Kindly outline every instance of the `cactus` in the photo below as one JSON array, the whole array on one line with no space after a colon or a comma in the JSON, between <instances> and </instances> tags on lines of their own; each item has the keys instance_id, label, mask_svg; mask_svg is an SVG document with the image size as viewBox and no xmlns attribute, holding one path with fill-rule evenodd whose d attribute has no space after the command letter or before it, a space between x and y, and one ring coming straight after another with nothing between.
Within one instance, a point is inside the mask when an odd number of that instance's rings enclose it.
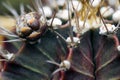
<instances>
[{"instance_id":1,"label":"cactus","mask_svg":"<svg viewBox=\"0 0 120 80\"><path fill-rule=\"evenodd\" d=\"M42 4L41 0L35 0L37 11L32 11L28 13L25 13L23 5L21 5L21 16L18 15L14 8L10 7L6 4L3 4L7 9L11 11L16 19L16 27L14 27L13 31L10 31L1 26L0 29L1 33L0 34L4 36L4 39L0 48L0 52L1 60L0 58L2 68L0 73L1 75L1 80L119 80L120 78L120 47L119 42L120 38L119 33L119 18L117 22L111 19L112 13L109 15L104 15L100 9L102 6L106 6L110 5L109 0L106 5L104 0L98 0L91 1L83 0L79 1L75 0L67 0L63 2L65 4L60 4L58 0L55 5L50 6L53 8L51 12L55 14L51 14L47 15L47 12L44 11L45 7ZM64 8L66 6L68 10L64 13L68 12L62 16L58 13L60 8ZM31 7L30 10L34 10ZM62 17L66 15L68 17ZM76 8L76 3L78 5ZM117 7L116 5L112 7ZM104 11L104 13L106 12L108 11Z\"/></svg>"}]
</instances>

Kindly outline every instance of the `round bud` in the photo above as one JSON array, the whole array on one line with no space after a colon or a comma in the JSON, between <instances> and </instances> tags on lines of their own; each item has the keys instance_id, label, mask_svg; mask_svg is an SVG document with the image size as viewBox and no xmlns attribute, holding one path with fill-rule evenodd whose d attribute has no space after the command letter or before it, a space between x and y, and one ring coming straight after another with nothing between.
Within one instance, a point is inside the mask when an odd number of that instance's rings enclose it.
<instances>
[{"instance_id":1,"label":"round bud","mask_svg":"<svg viewBox=\"0 0 120 80\"><path fill-rule=\"evenodd\" d=\"M20 38L22 38L26 39L26 40L31 42L32 40L33 42L38 40L40 37L41 36L46 32L47 26L45 21L43 21L42 16L37 12L31 12L29 13L28 13L24 15L23 15L18 19L17 23L16 27L17 25L16 31L18 34Z\"/></svg>"}]
</instances>

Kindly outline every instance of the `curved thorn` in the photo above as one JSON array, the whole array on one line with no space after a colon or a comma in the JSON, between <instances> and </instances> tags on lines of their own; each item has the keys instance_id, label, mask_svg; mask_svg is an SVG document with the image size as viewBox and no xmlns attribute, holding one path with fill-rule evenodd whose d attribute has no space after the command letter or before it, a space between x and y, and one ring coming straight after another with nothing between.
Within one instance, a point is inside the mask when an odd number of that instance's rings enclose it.
<instances>
[{"instance_id":1,"label":"curved thorn","mask_svg":"<svg viewBox=\"0 0 120 80\"><path fill-rule=\"evenodd\" d=\"M29 5L25 6L31 11L33 12L35 10Z\"/></svg>"},{"instance_id":2,"label":"curved thorn","mask_svg":"<svg viewBox=\"0 0 120 80\"><path fill-rule=\"evenodd\" d=\"M5 59L0 59L0 62L5 61L7 62L9 60Z\"/></svg>"},{"instance_id":3,"label":"curved thorn","mask_svg":"<svg viewBox=\"0 0 120 80\"><path fill-rule=\"evenodd\" d=\"M57 62L48 60L45 62L52 64L59 66L59 64Z\"/></svg>"},{"instance_id":4,"label":"curved thorn","mask_svg":"<svg viewBox=\"0 0 120 80\"><path fill-rule=\"evenodd\" d=\"M1 41L0 42L18 42L25 41L25 39L15 39L11 40Z\"/></svg>"},{"instance_id":5,"label":"curved thorn","mask_svg":"<svg viewBox=\"0 0 120 80\"><path fill-rule=\"evenodd\" d=\"M16 35L3 27L0 26L0 30L2 30L2 31L12 35Z\"/></svg>"},{"instance_id":6,"label":"curved thorn","mask_svg":"<svg viewBox=\"0 0 120 80\"><path fill-rule=\"evenodd\" d=\"M18 14L16 10L11 6L5 3L2 3L4 7L10 11L14 16L16 19L17 19L19 15Z\"/></svg>"},{"instance_id":7,"label":"curved thorn","mask_svg":"<svg viewBox=\"0 0 120 80\"><path fill-rule=\"evenodd\" d=\"M4 36L8 36L18 38L18 36L17 35L13 35L5 33L0 33L0 35Z\"/></svg>"},{"instance_id":8,"label":"curved thorn","mask_svg":"<svg viewBox=\"0 0 120 80\"><path fill-rule=\"evenodd\" d=\"M118 57L117 56L116 54L115 56L114 56L108 61L97 68L95 72L96 73L105 67L109 64Z\"/></svg>"},{"instance_id":9,"label":"curved thorn","mask_svg":"<svg viewBox=\"0 0 120 80\"><path fill-rule=\"evenodd\" d=\"M24 15L25 14L24 5L22 4L20 4L20 9L21 15Z\"/></svg>"},{"instance_id":10,"label":"curved thorn","mask_svg":"<svg viewBox=\"0 0 120 80\"><path fill-rule=\"evenodd\" d=\"M53 75L54 75L60 71L64 70L64 68L59 68L55 70L52 74Z\"/></svg>"}]
</instances>

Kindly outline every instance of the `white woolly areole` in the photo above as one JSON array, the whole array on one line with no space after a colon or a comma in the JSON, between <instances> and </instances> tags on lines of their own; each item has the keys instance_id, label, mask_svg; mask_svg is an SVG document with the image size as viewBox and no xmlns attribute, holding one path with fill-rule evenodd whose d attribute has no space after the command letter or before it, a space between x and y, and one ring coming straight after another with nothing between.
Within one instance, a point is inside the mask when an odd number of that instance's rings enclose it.
<instances>
[{"instance_id":1,"label":"white woolly areole","mask_svg":"<svg viewBox=\"0 0 120 80\"><path fill-rule=\"evenodd\" d=\"M120 44L118 47L117 45L117 50L120 51Z\"/></svg>"},{"instance_id":2,"label":"white woolly areole","mask_svg":"<svg viewBox=\"0 0 120 80\"><path fill-rule=\"evenodd\" d=\"M76 0L72 0L72 1L73 2L69 1L69 6L71 11L73 12L74 11L73 8L74 7L76 11L80 11L81 10L83 5L82 4L81 2ZM73 4L73 5L72 6L72 4ZM67 5L67 7L68 7L68 6Z\"/></svg>"},{"instance_id":3,"label":"white woolly areole","mask_svg":"<svg viewBox=\"0 0 120 80\"><path fill-rule=\"evenodd\" d=\"M45 23L46 23L44 16L41 16L39 20L44 24Z\"/></svg>"},{"instance_id":4,"label":"white woolly areole","mask_svg":"<svg viewBox=\"0 0 120 80\"><path fill-rule=\"evenodd\" d=\"M58 6L56 2L56 0L47 0L48 5L52 8L57 8Z\"/></svg>"},{"instance_id":5,"label":"white woolly areole","mask_svg":"<svg viewBox=\"0 0 120 80\"><path fill-rule=\"evenodd\" d=\"M101 0L90 0L90 5L92 2L92 6L95 7L99 6L101 2Z\"/></svg>"},{"instance_id":6,"label":"white woolly areole","mask_svg":"<svg viewBox=\"0 0 120 80\"><path fill-rule=\"evenodd\" d=\"M100 18L96 17L98 18L95 19L91 22L89 22L92 27L92 28L96 29L94 28L98 28L103 24ZM90 19L89 21L91 21Z\"/></svg>"},{"instance_id":7,"label":"white woolly areole","mask_svg":"<svg viewBox=\"0 0 120 80\"><path fill-rule=\"evenodd\" d=\"M66 60L64 60L64 61L60 63L60 68L65 68L66 71L66 69L69 70L71 66L71 65L70 61Z\"/></svg>"},{"instance_id":8,"label":"white woolly areole","mask_svg":"<svg viewBox=\"0 0 120 80\"><path fill-rule=\"evenodd\" d=\"M76 22L75 21L71 21L73 22L71 23L73 27L73 31L76 33L82 33L83 34L91 28L89 23L87 22L86 21L84 26L83 27L84 21L79 20L79 27L81 30L81 32L79 32L79 30L77 28Z\"/></svg>"},{"instance_id":9,"label":"white woolly areole","mask_svg":"<svg viewBox=\"0 0 120 80\"><path fill-rule=\"evenodd\" d=\"M48 6L43 6L43 9L46 17L51 17L52 15L52 9Z\"/></svg>"},{"instance_id":10,"label":"white woolly areole","mask_svg":"<svg viewBox=\"0 0 120 80\"><path fill-rule=\"evenodd\" d=\"M117 27L115 27L115 26L110 24L106 24L107 28L109 33L113 33L113 30L114 32ZM104 25L103 24L100 28L99 34L104 35L108 34L107 33L107 31Z\"/></svg>"},{"instance_id":11,"label":"white woolly areole","mask_svg":"<svg viewBox=\"0 0 120 80\"><path fill-rule=\"evenodd\" d=\"M102 7L100 10L100 12L104 18L111 16L114 12L114 9L109 6L105 7Z\"/></svg>"},{"instance_id":12,"label":"white woolly areole","mask_svg":"<svg viewBox=\"0 0 120 80\"><path fill-rule=\"evenodd\" d=\"M11 53L12 54L6 54L4 57L8 60L9 60L15 55Z\"/></svg>"},{"instance_id":13,"label":"white woolly areole","mask_svg":"<svg viewBox=\"0 0 120 80\"><path fill-rule=\"evenodd\" d=\"M58 6L63 6L65 4L65 0L58 0L56 1Z\"/></svg>"},{"instance_id":14,"label":"white woolly areole","mask_svg":"<svg viewBox=\"0 0 120 80\"><path fill-rule=\"evenodd\" d=\"M119 22L120 20L120 10L117 10L112 16L112 17L115 22Z\"/></svg>"},{"instance_id":15,"label":"white woolly areole","mask_svg":"<svg viewBox=\"0 0 120 80\"><path fill-rule=\"evenodd\" d=\"M53 30L54 29L58 29L59 26L62 25L62 21L58 18L54 18L54 20L52 19L51 19L47 21L48 26L52 25L50 24L52 23ZM51 21L53 20L53 22Z\"/></svg>"},{"instance_id":16,"label":"white woolly areole","mask_svg":"<svg viewBox=\"0 0 120 80\"><path fill-rule=\"evenodd\" d=\"M64 20L68 20L69 19L68 14L68 10L66 9L62 9L64 10L59 10L57 14L56 15L57 17L63 19Z\"/></svg>"},{"instance_id":17,"label":"white woolly areole","mask_svg":"<svg viewBox=\"0 0 120 80\"><path fill-rule=\"evenodd\" d=\"M118 0L108 0L109 5L114 6L116 5Z\"/></svg>"},{"instance_id":18,"label":"white woolly areole","mask_svg":"<svg viewBox=\"0 0 120 80\"><path fill-rule=\"evenodd\" d=\"M119 10L120 10L120 5L116 8Z\"/></svg>"},{"instance_id":19,"label":"white woolly areole","mask_svg":"<svg viewBox=\"0 0 120 80\"><path fill-rule=\"evenodd\" d=\"M74 44L75 43L80 43L80 39L77 37L73 37ZM72 41L70 37L69 36L66 40L67 43L71 43Z\"/></svg>"}]
</instances>

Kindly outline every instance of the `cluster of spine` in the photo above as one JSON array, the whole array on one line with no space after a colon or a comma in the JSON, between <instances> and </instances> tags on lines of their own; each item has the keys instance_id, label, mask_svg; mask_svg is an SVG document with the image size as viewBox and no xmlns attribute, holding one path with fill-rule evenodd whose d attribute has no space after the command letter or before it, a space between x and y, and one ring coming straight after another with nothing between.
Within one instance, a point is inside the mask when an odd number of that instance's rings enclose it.
<instances>
[{"instance_id":1,"label":"cluster of spine","mask_svg":"<svg viewBox=\"0 0 120 80\"><path fill-rule=\"evenodd\" d=\"M115 46L118 51L120 51L120 48L119 41L116 35L118 28L119 30L119 21L120 23L119 14L119 3L116 7L116 5L111 3L110 0L109 0L105 5L104 0L89 0L91 1L85 0L58 0L54 3L50 3L51 1L49 2L50 4L49 6L45 5L38 5L42 2L38 0L34 0L36 1L36 6L38 7L38 11L34 11L26 14L27 13L22 14L19 18L19 16L17 16L16 21L17 21L16 28L16 34L10 32L1 27L0 29L3 30L4 34L2 35L5 35L13 37L17 37L17 40L12 40L15 41L26 41L31 43L32 42L36 42L40 40L47 30L53 31L57 36L62 38L68 45L68 51L69 49L68 57L59 64L59 63L47 60L49 61L46 62L53 64L54 64L59 67L58 69L53 72L53 75L58 72L61 71L62 76L63 75L65 71L69 70L71 67L71 63L70 61L73 53L73 49L77 47L78 44L80 44L81 36L90 29L99 28L99 34L102 35L109 37L107 38L112 38L115 42ZM0 55L4 58L6 58L2 60L9 61L13 60L14 57L15 59L15 54L9 52L1 48L1 50ZM70 28L70 36L65 39L64 37L54 30L61 28ZM8 8L9 7L5 5L14 15L15 16L16 16L12 9ZM117 23L118 25L116 26L115 27L114 23ZM9 40L10 41L2 41L5 42L13 42ZM112 18L110 21L109 18L112 17ZM117 4L117 1L115 0L116 2ZM72 15L73 13L74 15L74 16ZM61 9L59 8L62 7ZM20 11L23 12L25 11Z\"/></svg>"}]
</instances>

